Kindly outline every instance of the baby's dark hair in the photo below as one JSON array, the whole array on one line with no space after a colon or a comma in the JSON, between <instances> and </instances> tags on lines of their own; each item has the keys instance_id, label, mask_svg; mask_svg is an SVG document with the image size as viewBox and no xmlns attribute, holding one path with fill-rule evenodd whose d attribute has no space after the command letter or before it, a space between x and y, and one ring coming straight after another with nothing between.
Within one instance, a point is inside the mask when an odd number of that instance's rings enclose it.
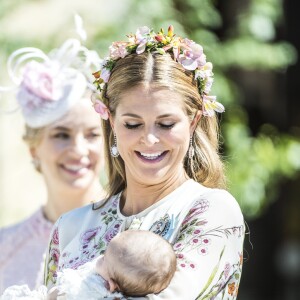
<instances>
[{"instance_id":1,"label":"baby's dark hair","mask_svg":"<svg viewBox=\"0 0 300 300\"><path fill-rule=\"evenodd\" d=\"M128 230L116 236L109 244L106 251L106 255L113 255L113 264L110 268L110 276L118 285L120 290L124 295L133 296L144 296L153 293L158 293L166 288L169 284L176 270L176 256L170 243L158 235L148 231L140 230Z\"/></svg>"}]
</instances>

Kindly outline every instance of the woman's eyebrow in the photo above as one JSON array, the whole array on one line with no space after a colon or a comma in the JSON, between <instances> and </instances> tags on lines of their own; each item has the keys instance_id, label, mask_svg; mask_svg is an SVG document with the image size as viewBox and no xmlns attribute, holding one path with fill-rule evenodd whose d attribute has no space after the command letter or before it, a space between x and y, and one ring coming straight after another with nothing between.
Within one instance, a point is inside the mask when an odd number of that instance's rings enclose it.
<instances>
[{"instance_id":1,"label":"woman's eyebrow","mask_svg":"<svg viewBox=\"0 0 300 300\"><path fill-rule=\"evenodd\" d=\"M170 117L174 116L173 115L169 113L170 114L164 114L157 117L157 119L165 118Z\"/></svg>"},{"instance_id":2,"label":"woman's eyebrow","mask_svg":"<svg viewBox=\"0 0 300 300\"><path fill-rule=\"evenodd\" d=\"M124 116L138 118L142 118L142 117L136 114L130 113L125 113L121 116ZM162 114L164 115L160 115L156 118L159 119L173 116L172 114Z\"/></svg>"},{"instance_id":3,"label":"woman's eyebrow","mask_svg":"<svg viewBox=\"0 0 300 300\"><path fill-rule=\"evenodd\" d=\"M71 131L71 129L67 127L61 126L57 126L50 129L54 130L67 131Z\"/></svg>"},{"instance_id":4,"label":"woman's eyebrow","mask_svg":"<svg viewBox=\"0 0 300 300\"><path fill-rule=\"evenodd\" d=\"M124 116L138 118L142 118L142 117L136 114L130 113L125 113L121 115Z\"/></svg>"}]
</instances>

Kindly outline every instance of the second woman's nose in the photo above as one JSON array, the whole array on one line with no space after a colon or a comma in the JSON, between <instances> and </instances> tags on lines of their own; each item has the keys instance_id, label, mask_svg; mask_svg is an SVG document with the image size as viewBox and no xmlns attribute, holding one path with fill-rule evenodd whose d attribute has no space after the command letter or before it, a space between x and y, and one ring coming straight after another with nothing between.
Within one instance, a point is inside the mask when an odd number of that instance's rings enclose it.
<instances>
[{"instance_id":1,"label":"second woman's nose","mask_svg":"<svg viewBox=\"0 0 300 300\"><path fill-rule=\"evenodd\" d=\"M70 149L73 154L79 156L87 156L89 153L88 141L86 140L84 136L78 135L73 138L72 143L70 146Z\"/></svg>"}]
</instances>

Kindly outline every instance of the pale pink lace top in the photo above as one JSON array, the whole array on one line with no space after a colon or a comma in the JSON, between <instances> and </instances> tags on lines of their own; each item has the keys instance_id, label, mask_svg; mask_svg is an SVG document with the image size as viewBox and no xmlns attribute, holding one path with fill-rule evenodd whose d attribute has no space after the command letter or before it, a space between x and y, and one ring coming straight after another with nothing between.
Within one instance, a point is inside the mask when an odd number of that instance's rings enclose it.
<instances>
[{"instance_id":1,"label":"pale pink lace top","mask_svg":"<svg viewBox=\"0 0 300 300\"><path fill-rule=\"evenodd\" d=\"M27 219L16 224L5 228L0 229L0 296L8 286L14 285L27 284L32 289L42 283L42 279L44 259L44 254L47 247L50 234L53 224L44 217L41 207Z\"/></svg>"}]
</instances>

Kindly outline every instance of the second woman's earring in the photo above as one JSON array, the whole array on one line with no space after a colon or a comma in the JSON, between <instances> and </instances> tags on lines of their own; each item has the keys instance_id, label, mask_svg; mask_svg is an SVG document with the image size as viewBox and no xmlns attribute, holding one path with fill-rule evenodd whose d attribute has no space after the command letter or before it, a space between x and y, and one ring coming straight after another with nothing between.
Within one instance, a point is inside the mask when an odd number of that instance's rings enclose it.
<instances>
[{"instance_id":1,"label":"second woman's earring","mask_svg":"<svg viewBox=\"0 0 300 300\"><path fill-rule=\"evenodd\" d=\"M189 145L188 156L190 160L192 160L194 156L194 152L195 152L193 145L193 136L191 136L190 139Z\"/></svg>"},{"instance_id":2,"label":"second woman's earring","mask_svg":"<svg viewBox=\"0 0 300 300\"><path fill-rule=\"evenodd\" d=\"M119 152L117 147L117 143L116 136L114 133L114 143L111 147L110 152L111 152L111 156L116 158L117 157L119 156Z\"/></svg>"},{"instance_id":3,"label":"second woman's earring","mask_svg":"<svg viewBox=\"0 0 300 300\"><path fill-rule=\"evenodd\" d=\"M36 170L40 171L40 160L39 159L35 157L35 158L32 159L32 163Z\"/></svg>"}]
</instances>

